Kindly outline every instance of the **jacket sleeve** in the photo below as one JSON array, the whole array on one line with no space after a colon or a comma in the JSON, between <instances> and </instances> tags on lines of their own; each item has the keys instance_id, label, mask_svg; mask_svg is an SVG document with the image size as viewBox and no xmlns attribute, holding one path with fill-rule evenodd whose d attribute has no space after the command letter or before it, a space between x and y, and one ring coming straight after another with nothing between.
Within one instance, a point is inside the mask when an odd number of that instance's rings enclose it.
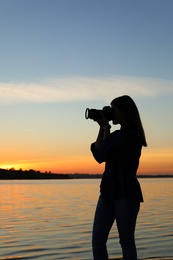
<instances>
[{"instance_id":1,"label":"jacket sleeve","mask_svg":"<svg viewBox=\"0 0 173 260\"><path fill-rule=\"evenodd\" d=\"M117 136L111 135L103 141L99 149L96 150L95 147L95 143L92 143L91 146L91 151L95 159L98 163L106 162L108 160L113 157L115 158L121 155L125 155L123 156L130 154L135 150L139 152L141 148L141 145L137 134L135 133L131 133L121 136Z\"/></svg>"},{"instance_id":2,"label":"jacket sleeve","mask_svg":"<svg viewBox=\"0 0 173 260\"><path fill-rule=\"evenodd\" d=\"M96 142L92 143L90 149L92 153L94 158L98 163L102 163L103 162L99 160L98 154L99 150L97 149L95 149L95 143Z\"/></svg>"}]
</instances>

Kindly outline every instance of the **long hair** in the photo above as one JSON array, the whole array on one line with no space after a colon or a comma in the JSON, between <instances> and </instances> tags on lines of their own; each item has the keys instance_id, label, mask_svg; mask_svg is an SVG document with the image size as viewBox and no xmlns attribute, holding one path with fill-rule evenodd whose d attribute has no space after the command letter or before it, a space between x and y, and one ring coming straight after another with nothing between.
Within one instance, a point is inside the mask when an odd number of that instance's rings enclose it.
<instances>
[{"instance_id":1,"label":"long hair","mask_svg":"<svg viewBox=\"0 0 173 260\"><path fill-rule=\"evenodd\" d=\"M111 104L112 104L119 109L124 112L125 117L129 125L137 127L138 133L142 141L142 145L146 147L147 145L146 139L144 131L140 117L140 115L137 107L135 103L131 97L127 95L123 95L123 96L118 97L112 100Z\"/></svg>"}]
</instances>

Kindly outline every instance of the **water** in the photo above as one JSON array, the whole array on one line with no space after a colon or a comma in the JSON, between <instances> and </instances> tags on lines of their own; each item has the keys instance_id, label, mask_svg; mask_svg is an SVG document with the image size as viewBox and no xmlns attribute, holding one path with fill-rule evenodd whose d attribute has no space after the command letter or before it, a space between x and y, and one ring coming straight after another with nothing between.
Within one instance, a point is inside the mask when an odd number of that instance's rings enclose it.
<instances>
[{"instance_id":1,"label":"water","mask_svg":"<svg viewBox=\"0 0 173 260\"><path fill-rule=\"evenodd\" d=\"M31 259L54 260L60 259L83 260L92 260L91 245L91 234L93 218L95 207L99 193L99 179L87 179L85 180L34 180L0 181L0 259ZM158 257L160 258L173 257L173 178L155 179L139 179L143 190L145 202L141 204L136 231L136 240L138 251L138 258L141 259ZM116 226L114 226L109 237L108 247L110 258L121 258L121 249L118 240Z\"/></svg>"}]
</instances>

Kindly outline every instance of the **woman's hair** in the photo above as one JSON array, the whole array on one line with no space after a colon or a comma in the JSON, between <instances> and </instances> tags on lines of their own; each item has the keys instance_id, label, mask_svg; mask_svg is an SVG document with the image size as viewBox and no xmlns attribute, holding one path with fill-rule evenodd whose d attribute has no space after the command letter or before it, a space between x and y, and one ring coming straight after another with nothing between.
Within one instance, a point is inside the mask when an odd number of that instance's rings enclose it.
<instances>
[{"instance_id":1,"label":"woman's hair","mask_svg":"<svg viewBox=\"0 0 173 260\"><path fill-rule=\"evenodd\" d=\"M140 138L141 136L142 144L143 146L147 146L147 144L144 131L140 117L137 107L135 103L132 98L127 95L123 95L123 96L118 97L112 100L111 104L112 104L119 109L124 112L125 117L127 121L131 126L135 126L137 128Z\"/></svg>"}]
</instances>

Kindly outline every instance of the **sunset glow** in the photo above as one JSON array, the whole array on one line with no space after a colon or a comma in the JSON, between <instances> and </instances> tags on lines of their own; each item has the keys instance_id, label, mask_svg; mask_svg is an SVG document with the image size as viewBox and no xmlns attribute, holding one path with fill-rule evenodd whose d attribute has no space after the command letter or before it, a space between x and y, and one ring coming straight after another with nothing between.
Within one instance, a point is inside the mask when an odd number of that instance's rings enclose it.
<instances>
[{"instance_id":1,"label":"sunset glow","mask_svg":"<svg viewBox=\"0 0 173 260\"><path fill-rule=\"evenodd\" d=\"M60 173L88 173L92 174L102 173L104 170L104 163L98 164L91 155L87 156L73 156L71 157L67 156L63 158L54 158L47 160L46 159L31 161L32 162L26 161L20 162L15 161L8 164L0 164L0 168L9 169L13 168L17 170L21 169L24 170L28 170L33 169L37 171L45 172ZM161 150L154 149L150 149L144 148L140 161L140 166L138 170L138 174L173 174L173 149L159 149Z\"/></svg>"},{"instance_id":2,"label":"sunset glow","mask_svg":"<svg viewBox=\"0 0 173 260\"><path fill-rule=\"evenodd\" d=\"M98 126L94 121L85 119L85 108L96 108L100 109L109 104L113 98L126 94L133 98L139 110L146 135L148 147L143 149L138 174L173 174L173 122L172 118L173 104L173 61L172 57L173 49L173 36L172 32L173 18L172 14L173 2L155 1L139 1L141 3L125 1L101 1L98 8L98 1L42 1L18 1L1 1L0 6L0 16L1 42L0 55L1 59L0 80L0 109L1 127L0 142L1 146L0 155L0 168L9 169L35 170L43 172L62 173L102 173L104 169L104 164L99 165L94 159L90 151L90 144L96 140L98 130ZM112 126L111 132L119 128L119 126Z\"/></svg>"},{"instance_id":3,"label":"sunset glow","mask_svg":"<svg viewBox=\"0 0 173 260\"><path fill-rule=\"evenodd\" d=\"M139 169L139 172L143 173L154 174L172 174L173 172L173 150L172 148L168 149L168 148L166 149L148 149L148 151L145 151L142 157L141 162Z\"/></svg>"}]
</instances>

